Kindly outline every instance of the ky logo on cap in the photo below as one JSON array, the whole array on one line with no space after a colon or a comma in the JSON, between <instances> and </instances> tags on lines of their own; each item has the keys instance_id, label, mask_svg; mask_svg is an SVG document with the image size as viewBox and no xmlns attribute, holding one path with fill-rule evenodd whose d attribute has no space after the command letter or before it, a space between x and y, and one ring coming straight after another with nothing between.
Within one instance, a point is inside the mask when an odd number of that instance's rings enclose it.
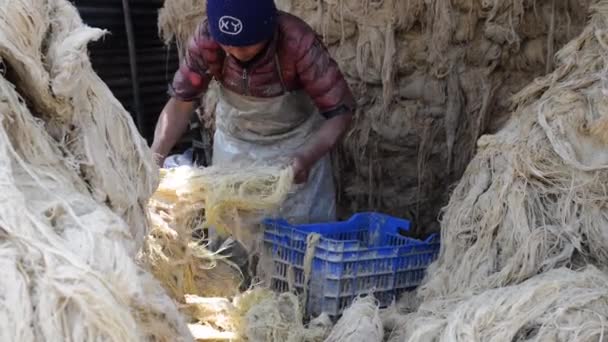
<instances>
[{"instance_id":1,"label":"ky logo on cap","mask_svg":"<svg viewBox=\"0 0 608 342\"><path fill-rule=\"evenodd\" d=\"M241 20L237 18L230 16L222 16L219 20L219 27L220 31L226 34L231 35L238 35L243 29L243 25Z\"/></svg>"}]
</instances>

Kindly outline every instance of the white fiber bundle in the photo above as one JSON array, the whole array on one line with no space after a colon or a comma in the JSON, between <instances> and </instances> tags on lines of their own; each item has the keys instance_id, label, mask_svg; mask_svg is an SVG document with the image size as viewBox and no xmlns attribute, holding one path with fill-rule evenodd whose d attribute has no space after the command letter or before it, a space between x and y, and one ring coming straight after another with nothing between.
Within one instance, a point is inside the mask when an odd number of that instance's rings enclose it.
<instances>
[{"instance_id":1,"label":"white fiber bundle","mask_svg":"<svg viewBox=\"0 0 608 342\"><path fill-rule=\"evenodd\" d=\"M129 253L133 245L129 228L121 218L92 199L86 184L61 158L61 153L54 141L35 120L18 96L10 83L0 77L0 111L2 115L2 126L0 130L0 162L2 175L0 217L0 252L5 274L11 275L0 279L3 295L0 307L3 314L24 323L2 331L18 341L25 332L36 340L90 340L103 337L115 340L138 340L153 336L163 339L177 338L188 335L173 303L154 278L137 267ZM11 330L20 327L25 330L11 335ZM27 279L27 287L19 283ZM18 301L18 306L9 301Z\"/></svg>"},{"instance_id":2,"label":"white fiber bundle","mask_svg":"<svg viewBox=\"0 0 608 342\"><path fill-rule=\"evenodd\" d=\"M197 322L188 326L197 340L207 340L218 341L223 340L257 342L322 342L331 330L332 322L327 314L323 314L311 320L307 326L303 326L300 301L295 295L288 293L279 295L266 288L257 287L234 297L231 302L228 298L205 298L186 294L186 308L190 315Z\"/></svg>"},{"instance_id":3,"label":"white fiber bundle","mask_svg":"<svg viewBox=\"0 0 608 342\"><path fill-rule=\"evenodd\" d=\"M379 314L379 309L376 300L373 296L369 296L362 298L356 298L350 307L344 311L343 315L332 329L330 334L324 342L358 341L373 342L382 342L384 338L384 329Z\"/></svg>"},{"instance_id":4,"label":"white fiber bundle","mask_svg":"<svg viewBox=\"0 0 608 342\"><path fill-rule=\"evenodd\" d=\"M295 342L300 340L301 329L303 329L302 320L302 313L299 304L298 298L292 294L284 293L277 297L273 296L251 307L245 316L245 326L241 327L242 331L242 336L246 336L247 340L253 342L275 342L284 341Z\"/></svg>"},{"instance_id":5,"label":"white fiber bundle","mask_svg":"<svg viewBox=\"0 0 608 342\"><path fill-rule=\"evenodd\" d=\"M426 299L458 295L471 289L481 290L517 284L535 275L557 267L570 267L589 264L604 265L608 264L608 208L605 204L608 194L608 145L605 140L608 117L608 84L605 79L608 68L608 1L601 0L592 5L595 12L584 32L557 53L557 69L551 74L535 82L515 97L519 106L507 126L497 134L482 137L478 143L479 150L453 194L442 222L442 247L438 261L429 269L430 277L419 293Z\"/></svg>"},{"instance_id":6,"label":"white fiber bundle","mask_svg":"<svg viewBox=\"0 0 608 342\"><path fill-rule=\"evenodd\" d=\"M456 342L491 341L495 342L528 341L601 342L608 340L608 275L592 266L579 272L563 268L552 270L517 285L489 290L476 295L467 294L457 300L439 299L425 302L416 314L405 316L405 326L401 331L403 335L396 335L389 341L428 342Z\"/></svg>"},{"instance_id":7,"label":"white fiber bundle","mask_svg":"<svg viewBox=\"0 0 608 342\"><path fill-rule=\"evenodd\" d=\"M0 58L7 72L0 77L0 235L0 264L3 276L0 281L0 336L3 341L189 341L191 336L175 305L155 279L136 265L133 258L146 232L143 205L156 185L156 171L150 152L136 130L129 115L92 71L86 52L86 43L101 36L102 31L84 26L73 6L66 0L2 0L0 4Z\"/></svg>"},{"instance_id":8,"label":"white fiber bundle","mask_svg":"<svg viewBox=\"0 0 608 342\"><path fill-rule=\"evenodd\" d=\"M126 220L136 243L130 253L134 253L141 245L145 232L144 205L157 186L156 167L144 140L139 134L130 116L93 71L87 56L86 45L89 41L99 39L105 32L84 25L73 5L69 1L49 0L1 0L0 9L0 55L8 67L8 75L36 115L45 120L45 127L63 151L63 157L88 184L89 189L95 200L107 206Z\"/></svg>"},{"instance_id":9,"label":"white fiber bundle","mask_svg":"<svg viewBox=\"0 0 608 342\"><path fill-rule=\"evenodd\" d=\"M327 315L322 315L311 321L307 328L302 324L303 314L298 297L291 293L283 293L279 295L269 296L253 303L249 303L247 311L238 328L241 333L240 337L249 342L319 342L323 341L330 331L331 325L331 321Z\"/></svg>"}]
</instances>

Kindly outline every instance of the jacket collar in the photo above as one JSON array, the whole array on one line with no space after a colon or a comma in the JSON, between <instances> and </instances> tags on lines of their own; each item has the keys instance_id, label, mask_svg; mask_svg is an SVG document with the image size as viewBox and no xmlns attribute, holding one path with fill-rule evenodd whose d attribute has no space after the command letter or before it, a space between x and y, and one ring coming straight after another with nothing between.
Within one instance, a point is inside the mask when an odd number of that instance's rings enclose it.
<instances>
[{"instance_id":1,"label":"jacket collar","mask_svg":"<svg viewBox=\"0 0 608 342\"><path fill-rule=\"evenodd\" d=\"M243 63L227 53L227 57L233 60L235 64L245 69L252 70L259 66L261 64L273 59L276 52L277 44L279 37L279 31L277 26L272 38L268 42L264 48L251 60Z\"/></svg>"}]
</instances>

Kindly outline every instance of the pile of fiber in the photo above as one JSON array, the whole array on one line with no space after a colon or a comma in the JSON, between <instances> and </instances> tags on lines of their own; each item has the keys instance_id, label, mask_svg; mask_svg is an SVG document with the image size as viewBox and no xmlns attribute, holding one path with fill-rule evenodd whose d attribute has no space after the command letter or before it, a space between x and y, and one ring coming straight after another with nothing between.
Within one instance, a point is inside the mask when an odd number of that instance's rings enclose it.
<instances>
[{"instance_id":1,"label":"pile of fiber","mask_svg":"<svg viewBox=\"0 0 608 342\"><path fill-rule=\"evenodd\" d=\"M351 306L344 311L342 316L331 331L325 342L361 341L370 342L382 342L384 339L384 331L382 322L379 313L378 304L373 296L368 296L364 298L356 298L353 302Z\"/></svg>"},{"instance_id":2,"label":"pile of fiber","mask_svg":"<svg viewBox=\"0 0 608 342\"><path fill-rule=\"evenodd\" d=\"M461 177L475 150L475 143L480 135L501 125L508 114L508 98L535 79L553 69L553 53L582 31L587 16L588 0L455 0L451 1L423 0L276 0L282 9L300 16L319 32L346 75L359 103L356 122L335 162L342 207L352 212L374 210L411 218L426 229L435 229L439 208L446 204L451 184ZM167 0L159 18L160 29L166 43L176 39L181 47L204 13L205 0Z\"/></svg>"},{"instance_id":3,"label":"pile of fiber","mask_svg":"<svg viewBox=\"0 0 608 342\"><path fill-rule=\"evenodd\" d=\"M393 341L605 341L608 335L608 209L606 205L608 174L607 134L608 122L608 85L606 78L608 67L608 0L596 0L591 7L594 13L584 31L556 54L556 70L528 86L515 97L517 108L508 124L497 134L484 136L478 141L479 150L453 194L442 222L442 247L438 261L429 269L428 279L418 292L423 301L417 311L403 317Z\"/></svg>"},{"instance_id":4,"label":"pile of fiber","mask_svg":"<svg viewBox=\"0 0 608 342\"><path fill-rule=\"evenodd\" d=\"M199 323L189 325L195 336L200 340L220 340L259 342L323 342L328 335L332 326L332 322L327 315L322 315L312 320L305 326L302 322L302 313L299 299L291 293L275 294L266 289L258 288L246 292L235 297L231 301L225 298L205 298L188 296L189 310Z\"/></svg>"},{"instance_id":5,"label":"pile of fiber","mask_svg":"<svg viewBox=\"0 0 608 342\"><path fill-rule=\"evenodd\" d=\"M145 241L144 247L139 259L145 265L167 290L171 296L178 302L184 303L186 295L194 295L209 297L232 297L239 293L243 278L238 266L231 262L228 255L224 252L229 249L229 245L222 247L218 250L213 252L208 249L206 244L192 235L197 226L192 220L187 224L175 224L175 219L162 211L156 212L152 206L150 212L151 230Z\"/></svg>"},{"instance_id":6,"label":"pile of fiber","mask_svg":"<svg viewBox=\"0 0 608 342\"><path fill-rule=\"evenodd\" d=\"M178 168L161 170L161 179L157 190L150 199L148 206L151 228L143 250L139 258L161 282L175 300L183 303L186 295L195 295L203 297L232 297L238 294L243 278L240 269L229 260L231 247L230 240L216 251L210 252L208 242L203 240L199 233L204 229L211 228L221 235L231 235L253 249L254 243L259 240L257 224L264 215L269 215L280 207L290 190L293 182L293 175L290 168L266 167L253 167L236 169L226 169L214 167L202 168L183 166Z\"/></svg>"},{"instance_id":7,"label":"pile of fiber","mask_svg":"<svg viewBox=\"0 0 608 342\"><path fill-rule=\"evenodd\" d=\"M456 299L443 299L424 303L416 315L407 316L400 322L401 326L388 341L394 342L409 341L413 342L438 341L462 342L479 341L556 341L572 342L585 341L604 342L608 337L608 274L592 267L578 272L563 268L552 270L515 285L488 290L474 295L465 295Z\"/></svg>"},{"instance_id":8,"label":"pile of fiber","mask_svg":"<svg viewBox=\"0 0 608 342\"><path fill-rule=\"evenodd\" d=\"M411 218L426 229L434 229L439 208L446 203L450 187L462 174L474 152L476 139L494 124L498 124L508 104L504 99L550 68L553 46L562 46L582 29L586 13L586 1L464 0L455 1L395 0L369 1L341 0L282 0L283 7L302 17L322 34L332 53L348 77L360 105L355 127L345 142L338 169L343 195L342 203L352 212L374 210Z\"/></svg>"},{"instance_id":9,"label":"pile of fiber","mask_svg":"<svg viewBox=\"0 0 608 342\"><path fill-rule=\"evenodd\" d=\"M506 127L496 134L484 136L479 140L477 153L454 192L443 218L442 247L438 261L431 270L433 275L422 291L425 297L452 295L471 288L487 289L518 283L540 272L561 266L574 267L591 264L601 267L608 264L608 209L604 203L608 195L608 158L606 141L608 114L606 72L608 68L608 48L604 39L608 37L608 0L599 0L594 5L595 12L584 32L556 54L557 69L552 73L534 82L515 97L518 106Z\"/></svg>"},{"instance_id":10,"label":"pile of fiber","mask_svg":"<svg viewBox=\"0 0 608 342\"><path fill-rule=\"evenodd\" d=\"M192 318L191 330L197 338L219 340L241 338L249 335L249 341L266 341L259 336L270 336L281 342L285 333L298 333L291 326L296 323L303 329L298 300L292 296L297 316L283 327L279 326L274 302L268 300L285 300L273 297L269 291L259 289L240 295L243 277L238 265L231 261L232 246L229 240L212 253L200 233L204 229L213 229L220 235L230 235L243 244L249 252L255 252L261 240L259 221L279 209L292 187L293 175L291 168L257 166L235 169L213 167L201 168L183 166L178 168L161 170L160 184L147 205L152 228L139 258L162 284L176 302L180 303L185 314Z\"/></svg>"},{"instance_id":11,"label":"pile of fiber","mask_svg":"<svg viewBox=\"0 0 608 342\"><path fill-rule=\"evenodd\" d=\"M83 25L74 6L68 0L1 0L0 5L0 59L2 67L0 79L0 170L2 181L0 187L0 263L3 275L0 280L0 339L4 341L142 341L186 341L192 338L176 306L157 281L133 261L146 233L144 205L156 186L157 172L151 153L139 135L129 115L92 70L87 54L86 44L103 36L103 31Z\"/></svg>"}]
</instances>

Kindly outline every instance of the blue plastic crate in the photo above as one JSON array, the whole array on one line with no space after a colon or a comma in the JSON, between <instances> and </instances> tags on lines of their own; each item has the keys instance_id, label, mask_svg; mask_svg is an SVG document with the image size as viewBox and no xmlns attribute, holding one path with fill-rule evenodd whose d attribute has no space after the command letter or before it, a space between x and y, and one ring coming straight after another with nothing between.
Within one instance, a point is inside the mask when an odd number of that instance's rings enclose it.
<instances>
[{"instance_id":1,"label":"blue plastic crate","mask_svg":"<svg viewBox=\"0 0 608 342\"><path fill-rule=\"evenodd\" d=\"M309 284L307 311L309 315L318 315L324 312L333 317L339 316L351 303L356 296L373 292L382 307L387 306L402 293L417 287L424 278L426 269L437 257L439 250L439 238L435 233L423 241L404 236L410 229L409 221L377 213L362 213L352 216L348 221L331 223L302 225L294 226L283 220L265 219L264 245L267 255L271 257L274 265L271 286L274 290L281 292L291 290L288 284L293 284L296 290L301 292L304 286L303 263L307 245L307 236L311 233L319 233L321 238L315 250Z\"/></svg>"}]
</instances>

